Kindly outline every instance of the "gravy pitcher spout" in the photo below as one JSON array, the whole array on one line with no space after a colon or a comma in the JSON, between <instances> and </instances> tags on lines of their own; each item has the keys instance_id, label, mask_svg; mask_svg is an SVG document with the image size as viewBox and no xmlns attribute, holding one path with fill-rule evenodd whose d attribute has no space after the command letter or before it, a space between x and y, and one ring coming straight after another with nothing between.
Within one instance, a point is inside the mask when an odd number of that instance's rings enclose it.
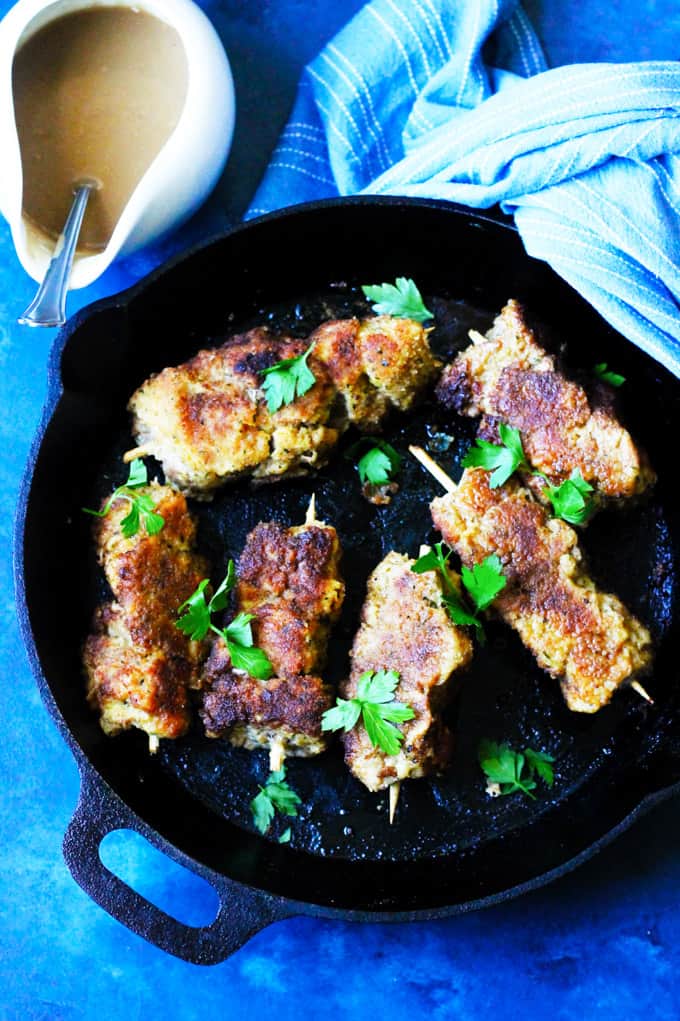
<instances>
[{"instance_id":1,"label":"gravy pitcher spout","mask_svg":"<svg viewBox=\"0 0 680 1021\"><path fill-rule=\"evenodd\" d=\"M234 121L234 94L232 76L223 47L209 20L191 0L20 0L0 23L0 145L7 158L0 185L0 210L9 223L17 255L28 274L40 282L46 276L78 179L95 179L100 186L91 192L71 273L70 288L83 287L97 279L118 255L127 254L169 231L193 213L212 190L222 171L231 143Z\"/></svg>"}]
</instances>

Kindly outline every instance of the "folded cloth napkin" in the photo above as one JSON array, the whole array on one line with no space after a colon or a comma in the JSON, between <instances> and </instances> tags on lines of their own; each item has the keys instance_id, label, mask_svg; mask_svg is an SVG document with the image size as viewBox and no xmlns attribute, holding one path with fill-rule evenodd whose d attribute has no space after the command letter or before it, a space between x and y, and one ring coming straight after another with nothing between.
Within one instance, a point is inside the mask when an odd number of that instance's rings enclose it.
<instances>
[{"instance_id":1,"label":"folded cloth napkin","mask_svg":"<svg viewBox=\"0 0 680 1021\"><path fill-rule=\"evenodd\" d=\"M497 204L514 218L529 254L545 260L621 332L680 377L680 62L601 63L564 66L548 70L537 38L518 0L371 0L305 69L292 114L247 216L254 216L282 206L340 194L373 193L441 198L481 208Z\"/></svg>"}]
</instances>

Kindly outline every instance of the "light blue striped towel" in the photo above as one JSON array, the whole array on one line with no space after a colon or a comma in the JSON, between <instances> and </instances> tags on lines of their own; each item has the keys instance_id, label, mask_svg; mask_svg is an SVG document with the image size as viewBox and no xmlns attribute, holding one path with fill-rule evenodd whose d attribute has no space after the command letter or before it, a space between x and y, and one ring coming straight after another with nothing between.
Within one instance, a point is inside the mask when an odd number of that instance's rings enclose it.
<instances>
[{"instance_id":1,"label":"light blue striped towel","mask_svg":"<svg viewBox=\"0 0 680 1021\"><path fill-rule=\"evenodd\" d=\"M625 335L680 377L680 62L659 62L582 64L547 70L539 42L518 0L371 0L304 71L294 109L247 216L251 217L285 205L341 194L372 193L442 198L480 208L498 204L514 216L528 253L545 260Z\"/></svg>"}]
</instances>

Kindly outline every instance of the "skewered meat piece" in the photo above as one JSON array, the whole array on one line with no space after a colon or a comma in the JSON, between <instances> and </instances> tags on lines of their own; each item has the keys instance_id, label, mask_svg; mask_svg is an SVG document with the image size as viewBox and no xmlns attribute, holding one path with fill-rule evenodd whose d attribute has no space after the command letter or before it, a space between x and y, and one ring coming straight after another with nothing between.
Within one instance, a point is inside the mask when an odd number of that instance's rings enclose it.
<instances>
[{"instance_id":1,"label":"skewered meat piece","mask_svg":"<svg viewBox=\"0 0 680 1021\"><path fill-rule=\"evenodd\" d=\"M615 595L601 592L588 575L575 531L561 519L550 518L545 508L534 500L529 490L513 477L501 488L491 489L487 470L466 468L458 485L431 503L432 519L446 541L470 569L491 553L499 555L507 585L492 604L503 619L515 629L542 669L560 680L565 701L571 710L592 713L608 703L619 686L629 683L650 667L652 654L650 634Z\"/></svg>"},{"instance_id":2,"label":"skewered meat piece","mask_svg":"<svg viewBox=\"0 0 680 1021\"><path fill-rule=\"evenodd\" d=\"M377 427L391 407L407 411L441 367L429 350L426 330L416 321L383 316L363 320L353 319L323 323L307 340L275 335L263 326L233 337L216 349L202 350L187 363L152 376L133 395L129 403L138 450L154 455L163 465L166 479L188 495L210 498L211 491L228 480L246 474L260 480L303 474L325 462L341 434L352 424L369 432ZM280 361L300 356L313 341L315 346L307 362L317 381L307 393L273 413L269 412L262 387L262 371Z\"/></svg>"},{"instance_id":3,"label":"skewered meat piece","mask_svg":"<svg viewBox=\"0 0 680 1021\"><path fill-rule=\"evenodd\" d=\"M127 539L122 535L120 525L129 508L124 500L116 501L107 516L95 523L97 555L115 599L97 608L92 633L85 642L84 653L88 702L99 711L101 727L109 736L134 726L150 734L152 748L158 738L179 738L187 729L191 718L187 689L198 687L201 664L208 650L204 642L192 642L175 627L177 608L186 600L209 571L206 561L194 552L195 524L188 511L184 496L168 487L153 483L135 492L152 498L156 511L166 522L159 533L150 536L142 523L139 533Z\"/></svg>"},{"instance_id":4,"label":"skewered meat piece","mask_svg":"<svg viewBox=\"0 0 680 1021\"><path fill-rule=\"evenodd\" d=\"M371 791L378 791L405 779L422 777L446 767L453 751L453 737L440 716L450 695L452 675L472 659L473 645L465 630L455 625L441 606L442 589L439 577L434 571L418 575L410 570L415 560L391 551L371 574L362 614L362 622L353 644L351 676L340 688L344 699L356 698L359 679L366 671L394 670L400 675L394 696L397 701L410 705L416 716L400 726L404 739L397 755L391 756L372 744L362 721L343 736L346 762L352 773ZM452 582L457 583L457 576L451 571Z\"/></svg>"},{"instance_id":5,"label":"skewered meat piece","mask_svg":"<svg viewBox=\"0 0 680 1021\"><path fill-rule=\"evenodd\" d=\"M485 336L471 330L472 344L460 353L445 370L437 387L437 398L445 407L470 417L484 416L479 431L480 438L498 443L498 423L502 422L519 429L527 459L533 467L545 473L554 485L561 483L577 469L594 488L596 501L628 498L639 494L654 482L655 476L643 455L618 420L613 407L614 395L610 386L600 382L594 385L591 400L582 387L566 378L556 366L556 359L541 348L525 320L523 309L517 301L509 300ZM540 498L545 484L535 477L529 484Z\"/></svg>"},{"instance_id":6,"label":"skewered meat piece","mask_svg":"<svg viewBox=\"0 0 680 1021\"><path fill-rule=\"evenodd\" d=\"M262 682L231 666L228 650L222 638L215 641L203 675L204 691L201 714L209 737L227 737L232 744L252 749L262 747L276 749L276 755L313 756L325 749L327 740L321 731L321 716L332 704L332 691L317 673L324 667L329 631L339 616L345 593L339 570L341 550L335 529L319 521L289 528L276 523L260 523L249 535L237 567L236 603L239 611L253 614L252 628L255 644L268 655L276 676Z\"/></svg>"}]
</instances>

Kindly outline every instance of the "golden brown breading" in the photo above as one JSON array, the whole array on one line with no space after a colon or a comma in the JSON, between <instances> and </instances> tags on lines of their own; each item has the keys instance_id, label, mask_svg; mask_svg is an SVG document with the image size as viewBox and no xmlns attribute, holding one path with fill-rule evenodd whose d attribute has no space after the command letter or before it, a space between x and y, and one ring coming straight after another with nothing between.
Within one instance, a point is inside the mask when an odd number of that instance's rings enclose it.
<instances>
[{"instance_id":1,"label":"golden brown breading","mask_svg":"<svg viewBox=\"0 0 680 1021\"><path fill-rule=\"evenodd\" d=\"M198 687L201 664L208 650L204 643L192 642L175 626L178 607L188 598L208 572L208 563L194 552L195 524L187 509L185 498L174 490L154 483L135 492L151 496L166 525L154 536L147 534L143 522L137 535L125 539L119 527L130 506L123 500L117 501L107 516L97 521L94 530L98 556L115 599L97 610L93 632L85 642L84 661L88 682L88 702L99 710L102 729L109 735L134 726L156 737L178 737L186 731L190 720L187 689Z\"/></svg>"},{"instance_id":2,"label":"golden brown breading","mask_svg":"<svg viewBox=\"0 0 680 1021\"><path fill-rule=\"evenodd\" d=\"M308 339L300 340L272 334L264 326L229 339L219 348L201 351L187 363L152 376L134 393L129 403L137 443L162 462L167 480L187 494L209 498L210 492L227 480L247 473L257 480L303 474L325 462L342 432L352 423L367 431L377 427L391 406L407 410L441 367L432 357L423 325L408 320L377 317L361 322L355 319L325 323ZM307 393L272 414L267 410L261 370L303 353L313 340L315 346L307 361L317 381Z\"/></svg>"},{"instance_id":3,"label":"golden brown breading","mask_svg":"<svg viewBox=\"0 0 680 1021\"><path fill-rule=\"evenodd\" d=\"M481 469L466 469L455 491L432 501L432 519L446 541L470 568L492 553L499 555L507 585L492 606L508 624L515 628L542 668L560 680L567 705L574 711L594 712L609 702L617 688L649 669L652 654L650 633L626 608L616 596L599 591L588 575L575 531L561 519L550 518L545 508L534 500L530 491L514 478L498 489L489 486L489 473Z\"/></svg>"},{"instance_id":4,"label":"golden brown breading","mask_svg":"<svg viewBox=\"0 0 680 1021\"><path fill-rule=\"evenodd\" d=\"M268 748L277 742L288 755L304 757L318 754L326 748L327 740L321 731L321 716L332 704L332 693L319 676L297 675L260 681L232 668L228 651L222 639L216 639L204 672L205 691L202 698L201 714L208 737L227 737L233 745L250 749Z\"/></svg>"},{"instance_id":5,"label":"golden brown breading","mask_svg":"<svg viewBox=\"0 0 680 1021\"><path fill-rule=\"evenodd\" d=\"M314 353L323 363L344 404L346 424L352 424L364 431L371 431L379 426L391 406L403 411L410 409L427 384L433 380L441 366L430 351L427 331L417 321L389 316L377 316L361 321L357 319L328 321L315 330L309 340L314 342Z\"/></svg>"},{"instance_id":6,"label":"golden brown breading","mask_svg":"<svg viewBox=\"0 0 680 1021\"><path fill-rule=\"evenodd\" d=\"M339 569L341 550L335 529L320 522L288 528L274 522L258 524L249 535L237 566L236 600L238 611L253 614L252 627L254 643L268 655L277 676L264 683L232 668L228 652L221 639L215 643L203 677L204 688L202 716L209 736L224 736L238 746L253 748L277 744L288 755L314 755L325 748L328 740L321 732L321 715L332 705L331 691L317 674L323 668L330 629L340 614L345 592Z\"/></svg>"},{"instance_id":7,"label":"golden brown breading","mask_svg":"<svg viewBox=\"0 0 680 1021\"><path fill-rule=\"evenodd\" d=\"M415 713L415 718L399 726L405 738L399 752L393 757L373 745L361 721L343 737L346 763L354 775L372 791L381 790L402 779L422 777L446 766L452 754L453 737L440 716L448 698L453 673L467 664L472 657L473 645L465 631L454 624L440 604L442 592L439 576L433 572L417 574L410 570L415 561L391 551L370 575L361 625L353 643L351 676L341 687L341 696L347 700L356 696L358 681L365 671L396 670L400 677L394 699L411 706Z\"/></svg>"},{"instance_id":8,"label":"golden brown breading","mask_svg":"<svg viewBox=\"0 0 680 1021\"><path fill-rule=\"evenodd\" d=\"M498 443L497 425L501 422L519 429L527 459L533 467L545 473L555 485L567 479L576 468L595 489L597 499L620 499L636 495L653 483L655 477L644 456L636 448L630 435L619 422L613 409L613 392L609 386L599 383L594 387L591 401L581 386L568 380L556 367L555 358L544 351L525 322L522 307L512 299L503 309L486 335L471 334L473 342L445 370L437 388L437 397L444 406L467 416L485 415L479 437ZM534 478L530 484L540 499L544 483Z\"/></svg>"},{"instance_id":9,"label":"golden brown breading","mask_svg":"<svg viewBox=\"0 0 680 1021\"><path fill-rule=\"evenodd\" d=\"M240 611L254 614L253 629L257 645L267 653L277 674L288 676L316 672L323 668L330 629L339 616L344 597L344 585L339 573L340 546L335 529L320 523L287 528L275 522L258 524L248 537L238 564L237 600Z\"/></svg>"}]
</instances>

